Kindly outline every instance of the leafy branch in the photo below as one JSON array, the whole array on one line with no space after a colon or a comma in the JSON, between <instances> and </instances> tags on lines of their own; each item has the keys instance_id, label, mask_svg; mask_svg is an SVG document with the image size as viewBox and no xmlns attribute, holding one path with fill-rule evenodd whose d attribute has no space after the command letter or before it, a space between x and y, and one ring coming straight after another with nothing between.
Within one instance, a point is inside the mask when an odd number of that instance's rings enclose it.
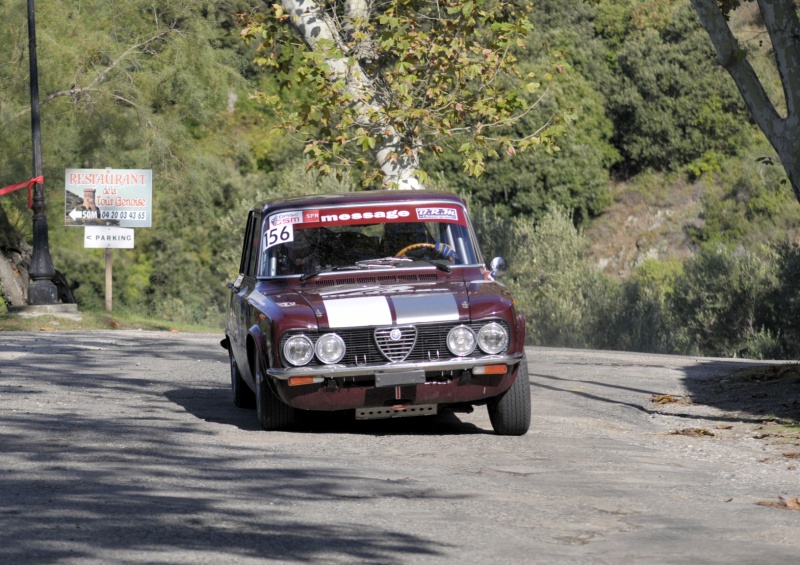
<instances>
[{"instance_id":1,"label":"leafy branch","mask_svg":"<svg viewBox=\"0 0 800 565\"><path fill-rule=\"evenodd\" d=\"M553 145L555 115L533 131L518 138L503 134L487 137L484 130L507 131L534 109L556 75L564 71L566 65L553 61L552 73L521 72L519 56L527 49L531 27L525 4L501 0L389 0L370 3L362 0L299 2L301 14L286 0L260 13L241 16L241 35L247 42L258 42L255 62L278 78L278 92L254 94L278 116L278 127L305 142L310 167L326 173L356 165L368 171L365 182L387 178L387 163L418 162L418 154L427 150L439 155L443 139L462 139L470 149L462 152L465 171L477 176L484 172L486 156L496 155L497 147L506 147L508 154L542 145ZM299 49L298 35L307 48ZM309 31L315 22L319 27Z\"/></svg>"}]
</instances>

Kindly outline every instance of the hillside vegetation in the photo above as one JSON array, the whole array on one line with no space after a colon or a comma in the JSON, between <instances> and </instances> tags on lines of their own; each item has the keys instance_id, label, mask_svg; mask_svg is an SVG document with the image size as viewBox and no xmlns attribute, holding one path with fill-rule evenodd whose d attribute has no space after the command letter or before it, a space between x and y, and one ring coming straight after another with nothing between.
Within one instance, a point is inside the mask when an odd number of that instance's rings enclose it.
<instances>
[{"instance_id":1,"label":"hillside vegetation","mask_svg":"<svg viewBox=\"0 0 800 565\"><path fill-rule=\"evenodd\" d=\"M557 54L565 63L540 104L510 132L522 137L554 115L564 127L554 147L491 158L482 177L467 176L461 168L457 147L443 147L441 156L422 155L431 187L460 193L470 202L486 257L503 253L512 266L507 279L528 314L530 341L538 344L757 357L798 357L800 252L794 243L798 230L798 208L773 151L749 117L732 81L715 63L713 48L688 0L534 0L530 8L534 30L519 63L527 69L540 69ZM103 251L83 249L82 230L64 227L63 175L66 168L151 168L154 172L154 227L136 231L136 249L114 252L115 303L130 311L183 323L222 327L228 292L224 285L235 277L246 209L264 198L298 193L358 190L358 170L340 180L307 173L301 144L275 128L277 115L250 97L256 91L280 95L286 105L303 94L296 84L293 98L278 87L283 79L254 65L255 47L241 42L237 15L264 8L255 0L164 0L159 2L88 0L80 3L43 3L37 7L45 173L52 259L66 275L83 310L103 308ZM4 22L0 34L0 187L30 178L26 2L13 0L0 5ZM775 101L782 96L754 4L745 2L731 19ZM0 224L30 236L30 217L22 192L0 199Z\"/></svg>"}]
</instances>

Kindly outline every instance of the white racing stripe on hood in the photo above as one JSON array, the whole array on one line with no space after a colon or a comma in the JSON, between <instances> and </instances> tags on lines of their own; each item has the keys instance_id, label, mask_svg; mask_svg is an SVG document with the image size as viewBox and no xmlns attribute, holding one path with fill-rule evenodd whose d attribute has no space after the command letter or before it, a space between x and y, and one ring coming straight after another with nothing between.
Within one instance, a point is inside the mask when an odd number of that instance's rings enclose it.
<instances>
[{"instance_id":1,"label":"white racing stripe on hood","mask_svg":"<svg viewBox=\"0 0 800 565\"><path fill-rule=\"evenodd\" d=\"M369 297L348 298L332 300L322 300L328 315L329 328L339 328L384 325L392 325L392 318L388 303L385 297L381 296Z\"/></svg>"},{"instance_id":2,"label":"white racing stripe on hood","mask_svg":"<svg viewBox=\"0 0 800 565\"><path fill-rule=\"evenodd\" d=\"M456 321L460 318L455 296L450 293L436 293L432 294L403 296L391 296L397 319L395 323L400 324L432 322Z\"/></svg>"}]
</instances>

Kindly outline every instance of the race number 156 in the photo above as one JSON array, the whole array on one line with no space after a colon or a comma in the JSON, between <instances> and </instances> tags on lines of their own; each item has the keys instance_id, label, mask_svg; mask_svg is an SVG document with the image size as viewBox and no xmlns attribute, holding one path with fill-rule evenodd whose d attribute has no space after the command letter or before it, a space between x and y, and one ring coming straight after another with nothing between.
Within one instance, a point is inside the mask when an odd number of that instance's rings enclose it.
<instances>
[{"instance_id":1,"label":"race number 156","mask_svg":"<svg viewBox=\"0 0 800 565\"><path fill-rule=\"evenodd\" d=\"M285 225L276 226L269 229L266 234L266 247L270 248L276 245L293 241L293 224L283 224Z\"/></svg>"}]
</instances>

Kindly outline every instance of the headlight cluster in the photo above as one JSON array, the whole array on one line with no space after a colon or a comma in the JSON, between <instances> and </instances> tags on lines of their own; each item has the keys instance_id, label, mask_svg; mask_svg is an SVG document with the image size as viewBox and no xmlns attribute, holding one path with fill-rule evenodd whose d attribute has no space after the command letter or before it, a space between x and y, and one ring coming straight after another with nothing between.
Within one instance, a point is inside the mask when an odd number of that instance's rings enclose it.
<instances>
[{"instance_id":1,"label":"headlight cluster","mask_svg":"<svg viewBox=\"0 0 800 565\"><path fill-rule=\"evenodd\" d=\"M291 337L286 340L283 346L283 354L285 359L293 365L298 366L305 365L310 362L314 355L324 364L331 364L338 363L343 357L345 353L345 345L343 339L337 334L333 333L329 333L321 336L315 344L305 335L296 335Z\"/></svg>"},{"instance_id":2,"label":"headlight cluster","mask_svg":"<svg viewBox=\"0 0 800 565\"><path fill-rule=\"evenodd\" d=\"M450 352L457 356L465 356L469 355L474 351L476 346L482 351L487 354L497 354L501 352L506 348L508 341L508 334L504 327L498 323L494 322L490 322L482 327L478 332L477 337L472 329L464 325L457 326L451 329L447 337L447 345Z\"/></svg>"}]
</instances>

